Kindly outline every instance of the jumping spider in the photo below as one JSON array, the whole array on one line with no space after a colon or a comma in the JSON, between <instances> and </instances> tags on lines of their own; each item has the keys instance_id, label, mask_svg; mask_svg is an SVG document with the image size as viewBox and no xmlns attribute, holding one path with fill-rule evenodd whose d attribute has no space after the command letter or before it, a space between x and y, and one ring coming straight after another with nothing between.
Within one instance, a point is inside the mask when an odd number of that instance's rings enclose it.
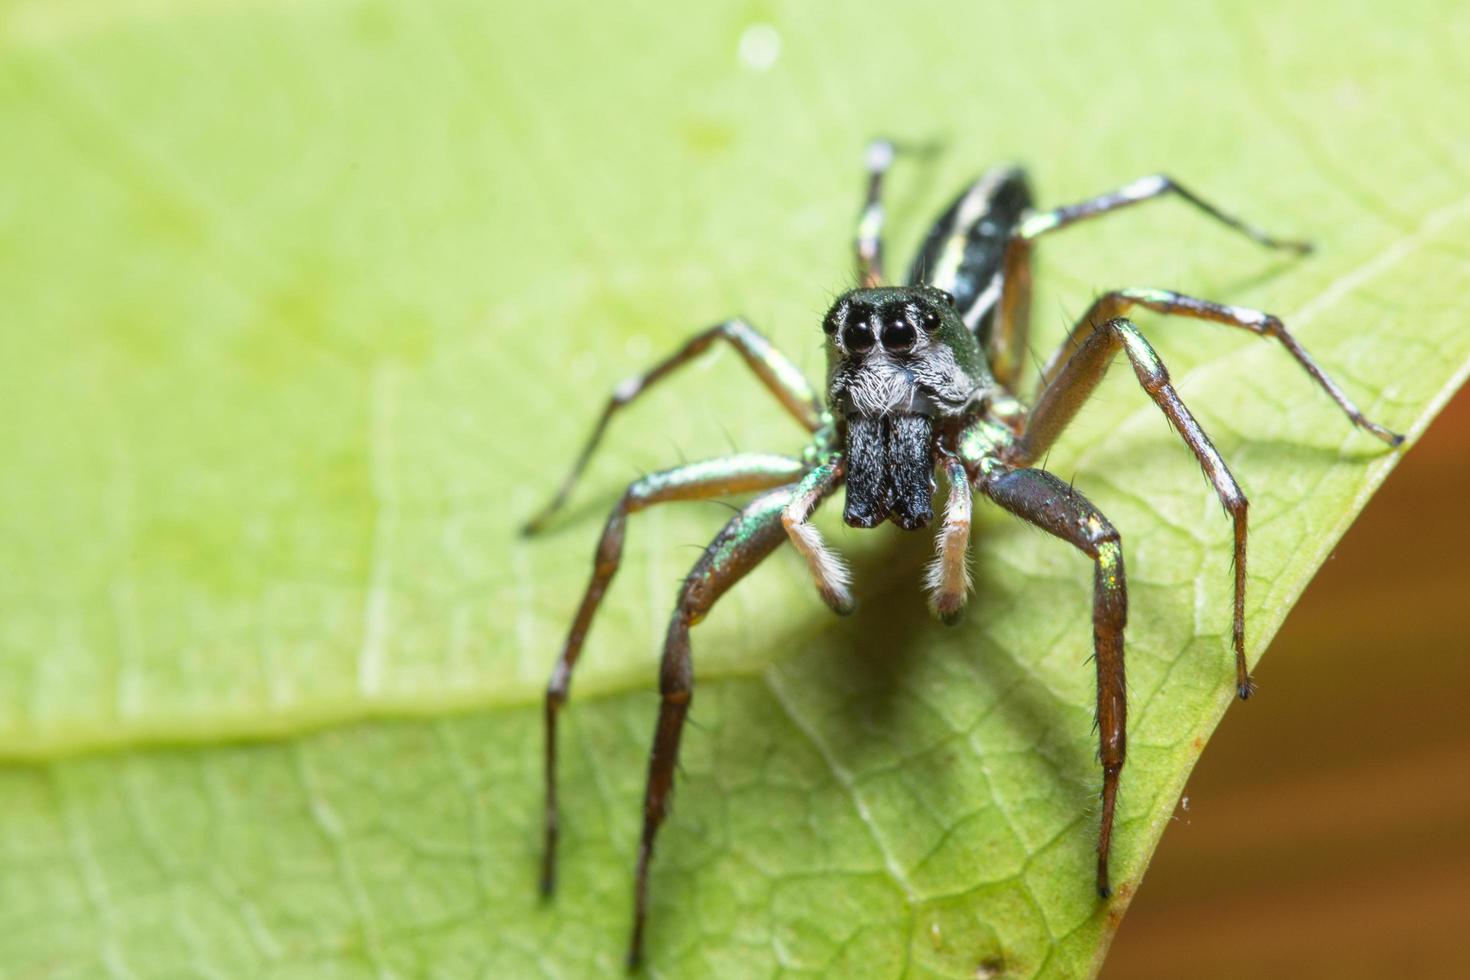
<instances>
[{"instance_id":1,"label":"jumping spider","mask_svg":"<svg viewBox=\"0 0 1470 980\"><path fill-rule=\"evenodd\" d=\"M1029 408L1018 396L1029 318L1032 248L1042 235L1170 193L1263 246L1304 253L1308 244L1279 240L1224 212L1160 174L1070 206L1035 211L1023 170L998 166L967 187L937 219L910 267L907 285L883 284L881 183L895 156L894 144L879 139L867 148L868 187L855 242L858 287L840 295L823 318L828 364L825 398L751 325L734 318L697 333L669 358L617 386L573 468L548 505L524 528L528 534L541 530L566 500L615 412L720 340L732 346L776 399L813 435L803 456L743 454L676 467L634 481L612 510L597 548L593 574L553 672L546 695L544 894L553 891L557 837L556 722L591 621L620 562L627 515L655 504L760 491L711 542L684 581L667 633L660 671L661 702L648 773L628 962L641 959L649 866L656 834L667 812L679 743L692 695L690 632L720 596L787 539L804 556L821 598L839 614L853 611L848 571L808 519L824 500L845 484L844 521L868 529L888 520L909 531L929 525L936 470L945 475L948 495L928 585L932 612L949 624L959 619L968 595L967 553L972 495L976 490L1012 514L1073 545L1095 562L1093 612L1102 803L1095 878L1099 896L1109 897L1109 850L1126 739L1123 634L1128 611L1120 535L1098 509L1066 482L1035 465L1071 421L1121 349L1140 383L1192 451L1234 524L1233 645L1239 698L1252 694L1243 639L1248 502L1231 472L1175 390L1163 363L1126 313L1134 307L1237 327L1276 340L1357 426L1395 447L1403 438L1369 420L1273 315L1157 289L1120 289L1095 300L1044 368Z\"/></svg>"}]
</instances>

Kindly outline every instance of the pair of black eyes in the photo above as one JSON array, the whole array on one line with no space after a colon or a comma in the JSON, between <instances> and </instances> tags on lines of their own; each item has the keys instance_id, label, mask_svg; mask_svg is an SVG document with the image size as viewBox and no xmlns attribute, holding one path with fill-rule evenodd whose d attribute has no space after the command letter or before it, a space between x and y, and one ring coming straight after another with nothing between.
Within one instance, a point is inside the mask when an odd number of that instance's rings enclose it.
<instances>
[{"instance_id":1,"label":"pair of black eyes","mask_svg":"<svg viewBox=\"0 0 1470 980\"><path fill-rule=\"evenodd\" d=\"M913 349L917 341L917 332L906 308L885 311L849 310L841 336L844 347L851 352L862 353L872 349L881 333L882 346L889 352L902 353ZM932 333L938 329L941 319L936 310L920 308L916 312L919 323L926 332ZM836 324L828 320L829 333L835 330Z\"/></svg>"}]
</instances>

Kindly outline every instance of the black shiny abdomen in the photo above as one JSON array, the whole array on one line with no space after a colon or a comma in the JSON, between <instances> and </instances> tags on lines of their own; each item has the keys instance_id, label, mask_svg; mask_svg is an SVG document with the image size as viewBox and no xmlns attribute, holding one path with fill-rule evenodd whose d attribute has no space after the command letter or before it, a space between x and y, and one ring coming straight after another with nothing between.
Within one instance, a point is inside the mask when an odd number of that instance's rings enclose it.
<instances>
[{"instance_id":1,"label":"black shiny abdomen","mask_svg":"<svg viewBox=\"0 0 1470 980\"><path fill-rule=\"evenodd\" d=\"M930 284L954 294L958 311L975 332L983 348L987 342L994 315L994 293L987 298L987 289L1000 271L1007 239L1033 201L1024 170L1009 166L990 171L955 198L929 231L910 268L909 284ZM962 259L950 275L938 269L948 242L958 236L963 240ZM974 307L983 301L989 308L977 312Z\"/></svg>"}]
</instances>

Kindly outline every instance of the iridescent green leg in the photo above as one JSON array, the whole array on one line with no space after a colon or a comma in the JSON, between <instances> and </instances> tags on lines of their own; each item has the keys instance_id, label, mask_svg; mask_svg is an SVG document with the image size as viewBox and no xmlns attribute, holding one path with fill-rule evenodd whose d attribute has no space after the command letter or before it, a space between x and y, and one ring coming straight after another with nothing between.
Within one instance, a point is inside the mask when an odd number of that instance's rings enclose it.
<instances>
[{"instance_id":1,"label":"iridescent green leg","mask_svg":"<svg viewBox=\"0 0 1470 980\"><path fill-rule=\"evenodd\" d=\"M1392 446L1400 445L1403 437L1369 420L1349 397L1319 366L1276 316L1254 309L1215 303L1166 290L1131 288L1106 293L1097 300L1078 322L1067 339L1056 351L1043 370L1041 387L1045 388L1061 371L1073 352L1099 325L1123 316L1134 306L1141 306L1156 312L1224 324L1278 340L1309 375L1336 403L1354 424Z\"/></svg>"},{"instance_id":2,"label":"iridescent green leg","mask_svg":"<svg viewBox=\"0 0 1470 980\"><path fill-rule=\"evenodd\" d=\"M746 506L714 539L684 581L668 630L660 672L661 704L651 753L645 799L643 829L639 848L635 884L635 915L628 955L629 967L636 967L641 958L647 911L648 874L656 836L668 810L681 735L691 702L693 681L689 628L701 620L719 597L787 539L781 517L797 490L794 485L768 492Z\"/></svg>"},{"instance_id":3,"label":"iridescent green leg","mask_svg":"<svg viewBox=\"0 0 1470 980\"><path fill-rule=\"evenodd\" d=\"M997 380L1014 392L1025 363L1031 292L1031 258L1034 241L1043 235L1171 193L1179 197L1208 216L1266 247L1304 253L1310 251L1310 243L1277 238L1202 199L1166 175L1156 174L1138 179L1119 189L1072 205L1033 213L1024 219L1007 244L1002 269L1002 291L992 338L991 366Z\"/></svg>"},{"instance_id":4,"label":"iridescent green leg","mask_svg":"<svg viewBox=\"0 0 1470 980\"><path fill-rule=\"evenodd\" d=\"M556 787L557 755L557 719L560 708L567 700L571 678L593 618L620 563L627 516L651 506L670 501L706 499L781 486L801 476L804 466L800 461L775 455L749 454L696 463L653 474L631 484L609 515L595 554L594 570L549 682L545 700L545 832L541 884L542 892L549 895L554 888L558 819Z\"/></svg>"},{"instance_id":5,"label":"iridescent green leg","mask_svg":"<svg viewBox=\"0 0 1470 980\"><path fill-rule=\"evenodd\" d=\"M1042 469L1021 469L1012 471L991 469L980 478L979 487L985 494L1016 516L1077 547L1095 561L1093 611L1095 661L1097 684L1097 722L1100 760L1103 770L1102 808L1097 858L1097 890L1102 897L1110 896L1109 857L1118 785L1126 754L1126 691L1123 634L1127 619L1126 579L1119 535L1097 508L1070 485Z\"/></svg>"},{"instance_id":6,"label":"iridescent green leg","mask_svg":"<svg viewBox=\"0 0 1470 980\"><path fill-rule=\"evenodd\" d=\"M1160 358L1131 321L1115 317L1090 332L1043 389L1028 416L1022 434L1006 455L1007 462L1023 466L1042 457L1102 379L1114 355L1121 349L1126 352L1142 387L1184 439L1209 479L1234 525L1234 604L1232 636L1237 670L1237 693L1244 700L1253 690L1247 667L1244 637L1248 502L1240 486L1201 427L1179 397Z\"/></svg>"},{"instance_id":7,"label":"iridescent green leg","mask_svg":"<svg viewBox=\"0 0 1470 980\"><path fill-rule=\"evenodd\" d=\"M578 458L549 503L523 527L523 533L530 535L542 530L567 499L605 432L612 417L652 386L720 341L730 344L750 367L764 385L798 421L810 431L815 432L824 424L824 410L820 398L793 363L778 351L755 329L741 319L731 319L695 334L680 349L647 372L628 378L616 387Z\"/></svg>"}]
</instances>

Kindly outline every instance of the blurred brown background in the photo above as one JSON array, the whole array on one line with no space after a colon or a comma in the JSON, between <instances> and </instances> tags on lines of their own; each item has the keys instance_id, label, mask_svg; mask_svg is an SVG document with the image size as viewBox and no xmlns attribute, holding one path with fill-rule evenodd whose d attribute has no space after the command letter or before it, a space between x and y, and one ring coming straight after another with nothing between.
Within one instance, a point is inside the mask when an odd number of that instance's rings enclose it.
<instances>
[{"instance_id":1,"label":"blurred brown background","mask_svg":"<svg viewBox=\"0 0 1470 980\"><path fill-rule=\"evenodd\" d=\"M1384 485L1292 612L1256 674L1261 691L1249 704L1233 706L1203 757L1111 951L1102 976L1111 980L1160 977L1470 977L1470 387L1458 394Z\"/></svg>"}]
</instances>

